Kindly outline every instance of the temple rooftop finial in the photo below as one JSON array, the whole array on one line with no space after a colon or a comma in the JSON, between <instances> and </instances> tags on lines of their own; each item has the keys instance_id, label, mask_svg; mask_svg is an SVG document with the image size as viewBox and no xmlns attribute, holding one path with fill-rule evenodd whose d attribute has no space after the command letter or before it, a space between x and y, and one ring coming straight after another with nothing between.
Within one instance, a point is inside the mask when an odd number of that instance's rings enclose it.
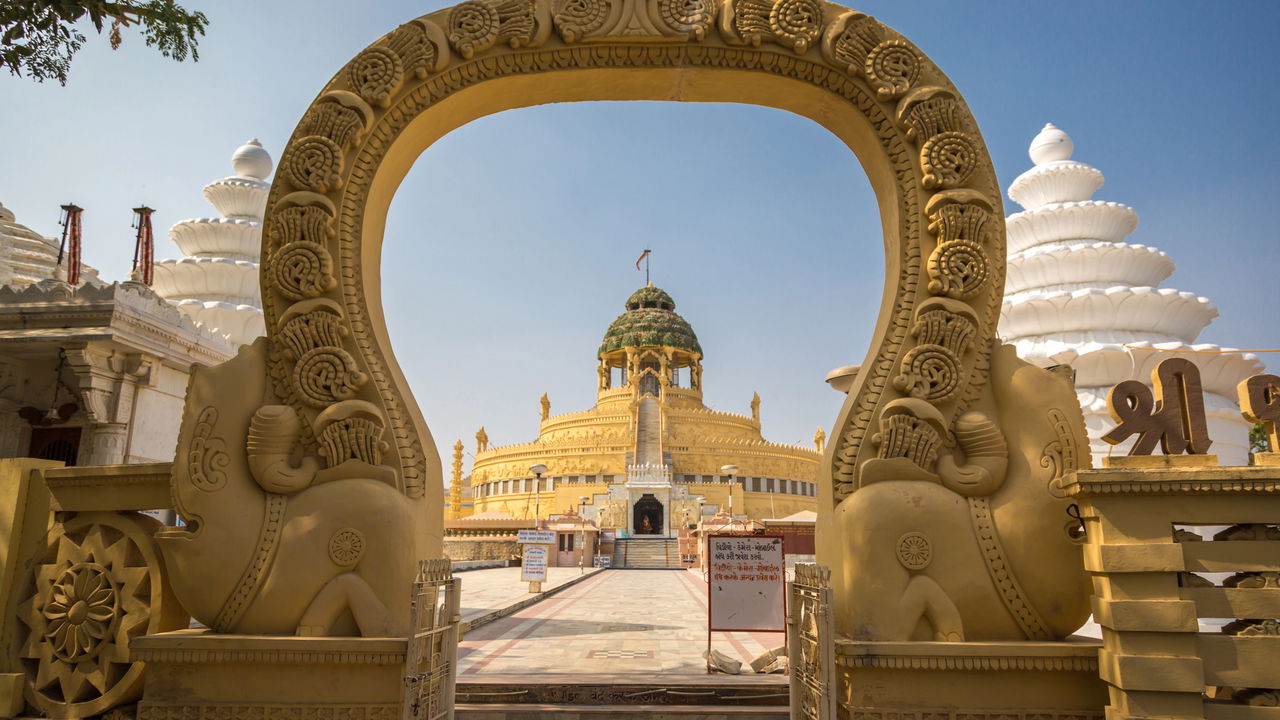
<instances>
[{"instance_id":1,"label":"temple rooftop finial","mask_svg":"<svg viewBox=\"0 0 1280 720\"><path fill-rule=\"evenodd\" d=\"M1051 123L1046 123L1045 127L1032 139L1028 152L1031 159L1036 165L1042 165L1052 162L1066 161L1070 159L1074 149L1074 144L1069 135Z\"/></svg>"},{"instance_id":2,"label":"temple rooftop finial","mask_svg":"<svg viewBox=\"0 0 1280 720\"><path fill-rule=\"evenodd\" d=\"M233 170L237 176L254 178L260 180L264 180L272 173L273 163L271 156L262 146L257 138L253 138L235 150L232 156L232 164Z\"/></svg>"}]
</instances>

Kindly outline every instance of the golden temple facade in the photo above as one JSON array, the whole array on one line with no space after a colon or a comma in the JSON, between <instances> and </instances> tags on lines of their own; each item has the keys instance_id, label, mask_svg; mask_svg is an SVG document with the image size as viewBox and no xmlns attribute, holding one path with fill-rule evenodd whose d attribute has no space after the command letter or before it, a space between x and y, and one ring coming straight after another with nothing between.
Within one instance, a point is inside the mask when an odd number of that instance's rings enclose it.
<instances>
[{"instance_id":1,"label":"golden temple facade","mask_svg":"<svg viewBox=\"0 0 1280 720\"><path fill-rule=\"evenodd\" d=\"M820 458L822 431L815 438L816 449L771 443L762 438L758 395L752 398L750 416L712 410L703 405L702 350L690 325L675 312L675 303L665 291L648 284L627 298L626 311L611 324L598 351L597 405L581 412L551 416L549 399L544 394L538 439L530 443L490 448L483 428L479 431L471 487L475 512L502 511L514 517L543 518L580 506L582 515L602 528L617 528L625 534L674 537L678 530L695 526L701 516L727 510L750 519L776 518L816 508L815 476ZM539 465L547 467L539 480L529 468ZM731 476L724 468L737 468Z\"/></svg>"}]
</instances>

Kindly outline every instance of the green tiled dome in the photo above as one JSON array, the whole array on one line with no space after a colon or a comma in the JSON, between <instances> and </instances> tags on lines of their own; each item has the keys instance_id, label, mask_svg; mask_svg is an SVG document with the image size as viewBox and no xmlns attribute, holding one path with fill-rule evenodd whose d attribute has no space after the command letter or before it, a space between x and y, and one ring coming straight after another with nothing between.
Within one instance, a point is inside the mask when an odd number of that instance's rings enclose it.
<instances>
[{"instance_id":1,"label":"green tiled dome","mask_svg":"<svg viewBox=\"0 0 1280 720\"><path fill-rule=\"evenodd\" d=\"M599 355L629 347L658 346L674 347L701 355L702 351L694 331L682 317L674 312L675 303L669 294L659 288L649 285L638 290L629 297L626 303L627 311L618 317L610 326L605 335L599 350Z\"/></svg>"}]
</instances>

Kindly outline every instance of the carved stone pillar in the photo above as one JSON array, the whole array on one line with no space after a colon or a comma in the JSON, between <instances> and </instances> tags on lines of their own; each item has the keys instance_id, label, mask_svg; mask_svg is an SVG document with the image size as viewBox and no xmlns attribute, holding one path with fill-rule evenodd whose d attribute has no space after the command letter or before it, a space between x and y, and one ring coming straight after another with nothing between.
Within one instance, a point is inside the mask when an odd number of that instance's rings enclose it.
<instances>
[{"instance_id":1,"label":"carved stone pillar","mask_svg":"<svg viewBox=\"0 0 1280 720\"><path fill-rule=\"evenodd\" d=\"M88 427L88 437L81 455L84 465L111 465L124 463L126 454L128 435L128 425L123 423L102 423Z\"/></svg>"},{"instance_id":2,"label":"carved stone pillar","mask_svg":"<svg viewBox=\"0 0 1280 720\"><path fill-rule=\"evenodd\" d=\"M76 383L89 423L86 428L87 437L83 440L79 460L82 465L124 464L128 449L128 425L131 421L137 386L150 380L156 359L142 354L126 354L104 347L88 346L83 348L68 348L67 353L68 365L75 374Z\"/></svg>"}]
</instances>

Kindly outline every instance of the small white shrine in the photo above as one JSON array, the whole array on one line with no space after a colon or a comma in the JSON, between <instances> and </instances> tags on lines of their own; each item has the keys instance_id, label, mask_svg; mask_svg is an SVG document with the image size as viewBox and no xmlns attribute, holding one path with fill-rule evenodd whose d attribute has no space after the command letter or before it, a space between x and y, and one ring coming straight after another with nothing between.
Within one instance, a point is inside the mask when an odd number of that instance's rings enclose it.
<instances>
[{"instance_id":1,"label":"small white shrine","mask_svg":"<svg viewBox=\"0 0 1280 720\"><path fill-rule=\"evenodd\" d=\"M1234 399L1238 382L1264 369L1256 356L1194 341L1219 312L1206 297L1159 286L1176 268L1169 256L1153 247L1124 242L1138 225L1138 214L1125 204L1091 199L1104 182L1103 174L1092 166L1071 160L1074 144L1066 133L1049 123L1031 142L1029 153L1035 166L1014 180L1007 194L1025 210L1008 216L1008 268L1000 331L1005 341L1015 345L1020 356L1041 366L1072 365L1096 464L1101 457L1126 454L1133 440L1112 448L1099 437L1114 426L1106 407L1107 390L1123 380L1137 379L1150 384L1151 370L1162 360L1180 355L1193 361L1201 371L1212 449L1223 465L1248 465L1248 422L1243 419Z\"/></svg>"}]
</instances>

